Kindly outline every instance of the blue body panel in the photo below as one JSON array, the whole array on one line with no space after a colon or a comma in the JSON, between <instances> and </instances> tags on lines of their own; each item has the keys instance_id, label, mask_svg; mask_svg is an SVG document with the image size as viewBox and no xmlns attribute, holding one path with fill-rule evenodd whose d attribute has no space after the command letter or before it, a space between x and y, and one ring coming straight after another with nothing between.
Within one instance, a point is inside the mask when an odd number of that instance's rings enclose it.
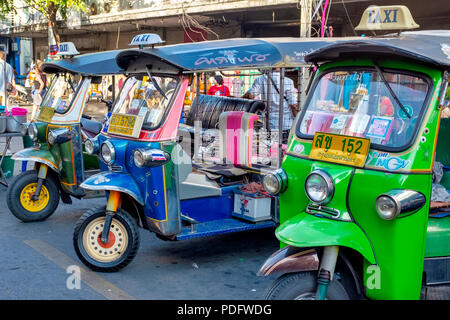
<instances>
[{"instance_id":1,"label":"blue body panel","mask_svg":"<svg viewBox=\"0 0 450 320\"><path fill-rule=\"evenodd\" d=\"M251 223L232 218L228 219L215 220L198 224L193 225L193 229L189 226L184 226L181 231L181 233L176 236L176 240L183 240L229 233L245 231L257 229L270 228L275 227L275 223L271 221L255 223Z\"/></svg>"},{"instance_id":2,"label":"blue body panel","mask_svg":"<svg viewBox=\"0 0 450 320\"><path fill-rule=\"evenodd\" d=\"M137 185L134 180L129 174L116 172L108 172L102 172L94 175L85 180L81 185L82 188L90 190L104 190L111 191L111 190L123 192L128 194L134 198L138 202L143 206L144 202Z\"/></svg>"},{"instance_id":3,"label":"blue body panel","mask_svg":"<svg viewBox=\"0 0 450 320\"><path fill-rule=\"evenodd\" d=\"M186 200L181 200L180 207L181 213L199 222L205 222L214 220L231 218L234 206L234 197L233 190L237 190L238 185L231 187L226 187L222 188L222 195L217 197L209 197Z\"/></svg>"}]
</instances>

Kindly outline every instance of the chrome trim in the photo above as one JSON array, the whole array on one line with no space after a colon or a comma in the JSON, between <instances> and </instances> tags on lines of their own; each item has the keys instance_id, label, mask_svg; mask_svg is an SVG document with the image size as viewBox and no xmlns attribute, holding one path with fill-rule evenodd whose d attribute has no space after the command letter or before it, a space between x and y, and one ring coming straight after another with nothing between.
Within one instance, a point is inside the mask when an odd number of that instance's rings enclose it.
<instances>
[{"instance_id":1,"label":"chrome trim","mask_svg":"<svg viewBox=\"0 0 450 320\"><path fill-rule=\"evenodd\" d=\"M413 213L421 208L426 202L425 196L421 193L414 190L404 189L394 189L380 195L376 199L375 204L375 208L380 217L386 220L392 220L397 217L405 216ZM380 214L377 207L376 203L380 197L387 197L393 200L395 204L396 208L395 212L392 218L388 219L383 218Z\"/></svg>"},{"instance_id":2,"label":"chrome trim","mask_svg":"<svg viewBox=\"0 0 450 320\"><path fill-rule=\"evenodd\" d=\"M326 204L330 202L334 195L335 188L334 187L334 182L331 176L325 171L321 169L316 169L309 174L305 180L305 192L308 198L308 199L317 204ZM316 174L324 178L325 182L326 182L328 191L327 196L323 201L317 202L312 199L311 198L307 191L306 186L308 179L315 174Z\"/></svg>"},{"instance_id":3,"label":"chrome trim","mask_svg":"<svg viewBox=\"0 0 450 320\"><path fill-rule=\"evenodd\" d=\"M116 154L114 146L109 140L105 140L100 147L100 153L99 151L100 156L103 161L104 162L108 165L112 165L114 163ZM103 145L105 145L109 148L111 155L111 159L110 161L106 161L103 157L102 151Z\"/></svg>"},{"instance_id":4,"label":"chrome trim","mask_svg":"<svg viewBox=\"0 0 450 320\"><path fill-rule=\"evenodd\" d=\"M97 138L90 138L85 141L85 149L88 154L93 155L98 153L99 151L99 143ZM92 144L92 150L90 153L87 148L87 144L88 142Z\"/></svg>"}]
</instances>

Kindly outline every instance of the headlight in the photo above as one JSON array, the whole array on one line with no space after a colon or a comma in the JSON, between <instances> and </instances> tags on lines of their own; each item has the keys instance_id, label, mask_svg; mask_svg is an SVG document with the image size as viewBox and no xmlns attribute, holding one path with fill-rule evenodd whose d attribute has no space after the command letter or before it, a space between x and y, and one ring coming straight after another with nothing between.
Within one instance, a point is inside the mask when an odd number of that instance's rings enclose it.
<instances>
[{"instance_id":1,"label":"headlight","mask_svg":"<svg viewBox=\"0 0 450 320\"><path fill-rule=\"evenodd\" d=\"M88 154L93 155L93 154L97 154L99 149L98 141L95 137L94 139L87 139L85 142L85 150Z\"/></svg>"},{"instance_id":2,"label":"headlight","mask_svg":"<svg viewBox=\"0 0 450 320\"><path fill-rule=\"evenodd\" d=\"M49 143L51 144L55 144L56 137L53 131L49 131L48 136L47 138Z\"/></svg>"},{"instance_id":3,"label":"headlight","mask_svg":"<svg viewBox=\"0 0 450 320\"><path fill-rule=\"evenodd\" d=\"M394 200L390 197L386 195L380 195L376 200L376 210L380 217L385 220L391 220L395 218L400 212L398 207Z\"/></svg>"},{"instance_id":4,"label":"headlight","mask_svg":"<svg viewBox=\"0 0 450 320\"><path fill-rule=\"evenodd\" d=\"M133 152L134 158L135 166L140 167L147 166L154 167L162 165L166 163L170 160L170 154L162 150L158 149L137 149Z\"/></svg>"},{"instance_id":5,"label":"headlight","mask_svg":"<svg viewBox=\"0 0 450 320\"><path fill-rule=\"evenodd\" d=\"M330 201L334 194L334 183L332 179L329 174L322 170L314 170L307 178L305 184L305 189L307 197L312 201L319 204L325 204Z\"/></svg>"},{"instance_id":6,"label":"headlight","mask_svg":"<svg viewBox=\"0 0 450 320\"><path fill-rule=\"evenodd\" d=\"M101 146L100 150L100 154L103 160L106 164L110 165L114 162L115 158L115 151L114 147L111 142L107 140Z\"/></svg>"},{"instance_id":7,"label":"headlight","mask_svg":"<svg viewBox=\"0 0 450 320\"><path fill-rule=\"evenodd\" d=\"M423 194L413 190L393 189L388 192L377 197L375 204L375 208L377 212L381 218L387 220L391 220L395 218L401 214L403 215L411 213L421 208L425 204L426 200L425 196Z\"/></svg>"},{"instance_id":8,"label":"headlight","mask_svg":"<svg viewBox=\"0 0 450 320\"><path fill-rule=\"evenodd\" d=\"M38 140L37 139L38 134L38 130L36 125L35 123L31 123L28 127L27 132L30 138L34 141Z\"/></svg>"},{"instance_id":9,"label":"headlight","mask_svg":"<svg viewBox=\"0 0 450 320\"><path fill-rule=\"evenodd\" d=\"M54 145L55 144L61 144L65 143L69 141L75 136L75 132L66 128L59 128L61 129L56 129L48 132L47 140L50 144Z\"/></svg>"},{"instance_id":10,"label":"headlight","mask_svg":"<svg viewBox=\"0 0 450 320\"><path fill-rule=\"evenodd\" d=\"M270 173L269 173L264 176L263 183L264 188L268 193L273 195L277 194L286 190L287 186L287 176L283 169L279 169L275 171Z\"/></svg>"},{"instance_id":11,"label":"headlight","mask_svg":"<svg viewBox=\"0 0 450 320\"><path fill-rule=\"evenodd\" d=\"M31 122L25 122L27 123L22 123L20 126L21 134L23 135L27 135L28 133L28 127L30 126Z\"/></svg>"}]
</instances>

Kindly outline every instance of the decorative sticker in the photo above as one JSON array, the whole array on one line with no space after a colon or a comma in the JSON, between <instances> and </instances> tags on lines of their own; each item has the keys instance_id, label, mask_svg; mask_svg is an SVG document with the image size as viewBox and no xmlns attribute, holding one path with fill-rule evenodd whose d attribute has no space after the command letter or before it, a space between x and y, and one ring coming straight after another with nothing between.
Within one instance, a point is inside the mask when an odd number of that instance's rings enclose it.
<instances>
[{"instance_id":1,"label":"decorative sticker","mask_svg":"<svg viewBox=\"0 0 450 320\"><path fill-rule=\"evenodd\" d=\"M369 154L367 161L367 165L373 166L392 171L398 171L396 170L406 169L411 161L403 159L399 157L393 156L388 153L382 153L375 151Z\"/></svg>"},{"instance_id":2,"label":"decorative sticker","mask_svg":"<svg viewBox=\"0 0 450 320\"><path fill-rule=\"evenodd\" d=\"M450 45L446 43L442 43L441 45L441 49L443 53L447 56L447 59L450 59Z\"/></svg>"},{"instance_id":3,"label":"decorative sticker","mask_svg":"<svg viewBox=\"0 0 450 320\"><path fill-rule=\"evenodd\" d=\"M379 138L385 139L389 131L390 126L392 121L392 119L383 117L373 117L370 124L369 128L366 134L366 136L370 137Z\"/></svg>"},{"instance_id":4,"label":"decorative sticker","mask_svg":"<svg viewBox=\"0 0 450 320\"><path fill-rule=\"evenodd\" d=\"M347 121L348 117L347 115L335 115L330 126L330 129L338 130L342 130L344 128Z\"/></svg>"}]
</instances>

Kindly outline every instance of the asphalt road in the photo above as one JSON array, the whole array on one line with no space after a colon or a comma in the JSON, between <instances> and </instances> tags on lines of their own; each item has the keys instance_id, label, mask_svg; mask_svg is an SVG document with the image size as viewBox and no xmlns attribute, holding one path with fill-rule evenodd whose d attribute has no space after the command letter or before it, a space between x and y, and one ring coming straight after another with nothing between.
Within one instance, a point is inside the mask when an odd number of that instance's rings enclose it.
<instances>
[{"instance_id":1,"label":"asphalt road","mask_svg":"<svg viewBox=\"0 0 450 320\"><path fill-rule=\"evenodd\" d=\"M72 205L60 204L56 212L45 221L36 223L24 223L15 218L8 210L5 199L6 188L0 185L0 242L2 249L0 268L0 300L9 299L158 299L204 300L217 299L233 300L262 299L265 291L273 279L256 277L256 272L265 259L278 248L278 243L274 237L273 230L261 230L176 242L168 242L160 240L153 234L141 229L141 244L135 260L125 268L116 273L94 273L87 269L78 259L73 248L72 241L73 227L83 212L95 206L104 204L104 199L75 200ZM74 265L81 269L81 288L68 289L68 278L70 283L72 273L67 273L67 268Z\"/></svg>"}]
</instances>

